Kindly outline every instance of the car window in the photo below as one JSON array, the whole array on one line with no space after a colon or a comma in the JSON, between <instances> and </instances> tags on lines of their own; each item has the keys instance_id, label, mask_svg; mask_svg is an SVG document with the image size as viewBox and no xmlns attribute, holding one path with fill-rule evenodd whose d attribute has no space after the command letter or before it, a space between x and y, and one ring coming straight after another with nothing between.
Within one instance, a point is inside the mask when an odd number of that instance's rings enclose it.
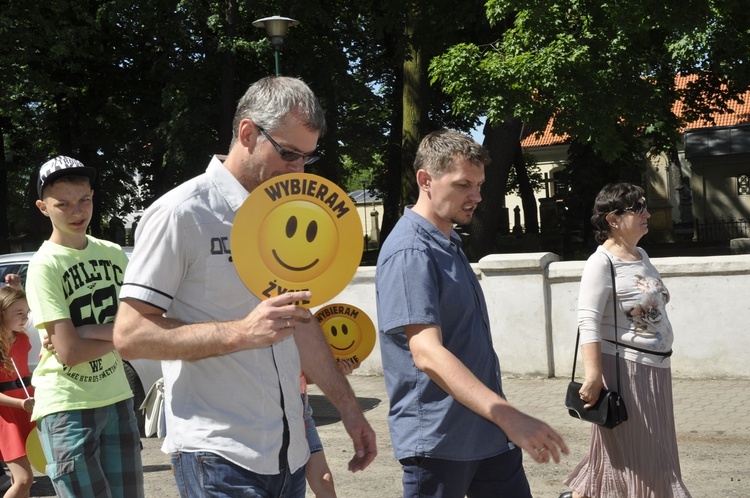
<instances>
[{"instance_id":1,"label":"car window","mask_svg":"<svg viewBox=\"0 0 750 498\"><path fill-rule=\"evenodd\" d=\"M0 263L0 282L3 286L5 282L5 275L14 273L20 275L22 280L22 285L25 287L28 264L27 262L13 262L9 263Z\"/></svg>"}]
</instances>

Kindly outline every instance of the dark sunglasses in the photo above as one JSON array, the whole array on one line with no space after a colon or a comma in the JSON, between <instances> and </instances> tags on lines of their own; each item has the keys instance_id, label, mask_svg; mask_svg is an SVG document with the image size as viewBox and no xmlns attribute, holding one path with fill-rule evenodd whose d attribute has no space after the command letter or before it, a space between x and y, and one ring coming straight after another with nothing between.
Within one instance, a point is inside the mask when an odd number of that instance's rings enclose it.
<instances>
[{"instance_id":1,"label":"dark sunglasses","mask_svg":"<svg viewBox=\"0 0 750 498\"><path fill-rule=\"evenodd\" d=\"M637 201L630 207L622 209L615 211L615 215L616 214L620 215L626 212L632 212L637 215L640 215L643 211L647 209L647 203L645 199L640 199L642 200Z\"/></svg>"},{"instance_id":2,"label":"dark sunglasses","mask_svg":"<svg viewBox=\"0 0 750 498\"><path fill-rule=\"evenodd\" d=\"M262 127L255 125L260 132L274 147L284 161L293 162L301 158L302 158L305 165L309 165L314 163L321 157L316 153L306 154L301 154L282 148Z\"/></svg>"}]
</instances>

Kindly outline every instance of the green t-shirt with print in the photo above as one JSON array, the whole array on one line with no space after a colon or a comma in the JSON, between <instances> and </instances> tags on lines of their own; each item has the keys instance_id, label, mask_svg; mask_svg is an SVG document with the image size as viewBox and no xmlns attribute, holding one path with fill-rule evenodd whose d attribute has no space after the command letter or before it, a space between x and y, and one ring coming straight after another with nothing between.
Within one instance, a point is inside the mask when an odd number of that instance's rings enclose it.
<instances>
[{"instance_id":1,"label":"green t-shirt with print","mask_svg":"<svg viewBox=\"0 0 750 498\"><path fill-rule=\"evenodd\" d=\"M27 276L27 298L37 329L44 329L47 322L70 318L75 326L113 322L119 305L119 293L128 258L119 245L87 236L88 243L85 249L79 250L46 241L31 259ZM32 382L36 390L33 420L38 420L51 413L103 407L133 397L123 367L123 360L114 348L111 352L99 358L72 366L62 364L56 355L45 350L33 374Z\"/></svg>"}]
</instances>

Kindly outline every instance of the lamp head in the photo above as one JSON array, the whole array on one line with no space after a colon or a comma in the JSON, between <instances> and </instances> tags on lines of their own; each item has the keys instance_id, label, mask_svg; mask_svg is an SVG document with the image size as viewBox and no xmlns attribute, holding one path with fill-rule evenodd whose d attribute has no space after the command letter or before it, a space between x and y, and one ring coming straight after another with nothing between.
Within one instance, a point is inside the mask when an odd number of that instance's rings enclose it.
<instances>
[{"instance_id":1,"label":"lamp head","mask_svg":"<svg viewBox=\"0 0 750 498\"><path fill-rule=\"evenodd\" d=\"M264 28L275 50L280 50L289 27L298 25L299 21L285 17L277 16L272 16L256 20L252 23L254 27Z\"/></svg>"}]
</instances>

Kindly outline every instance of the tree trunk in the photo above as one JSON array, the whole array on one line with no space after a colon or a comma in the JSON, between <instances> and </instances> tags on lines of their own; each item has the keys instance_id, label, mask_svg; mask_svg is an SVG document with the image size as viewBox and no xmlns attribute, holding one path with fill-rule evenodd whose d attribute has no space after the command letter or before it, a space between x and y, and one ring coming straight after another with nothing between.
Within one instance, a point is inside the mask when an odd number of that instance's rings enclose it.
<instances>
[{"instance_id":1,"label":"tree trunk","mask_svg":"<svg viewBox=\"0 0 750 498\"><path fill-rule=\"evenodd\" d=\"M507 182L510 170L513 165L516 150L521 129L521 121L515 120L494 125L487 121L484 130L484 145L488 150L492 161L485 169L485 181L482 191L483 200L478 206L469 228L468 244L465 250L470 260L474 262L497 250L496 240L502 223L502 216L508 216L504 208Z\"/></svg>"},{"instance_id":2,"label":"tree trunk","mask_svg":"<svg viewBox=\"0 0 750 498\"><path fill-rule=\"evenodd\" d=\"M389 105L390 113L389 126L390 126L384 163L385 170L383 174L383 216L380 235L380 245L385 240L401 216L402 208L401 202L402 150L401 143L403 116L403 71L394 71L392 86L393 90L389 97ZM397 52L395 37L388 37L383 49L394 59Z\"/></svg>"},{"instance_id":3,"label":"tree trunk","mask_svg":"<svg viewBox=\"0 0 750 498\"><path fill-rule=\"evenodd\" d=\"M519 186L519 191L522 202L524 221L525 234L539 234L539 228L537 202L529 179L526 162L525 162L519 136L517 142L516 151L514 159L514 166Z\"/></svg>"},{"instance_id":4,"label":"tree trunk","mask_svg":"<svg viewBox=\"0 0 750 498\"><path fill-rule=\"evenodd\" d=\"M389 136L386 151L385 170L385 187L383 193L383 216L380 235L380 244L382 244L394 227L401 215L402 210L401 199L401 160L402 152L400 144L401 120L401 98L398 103L394 103L392 107L392 116ZM394 91L394 97L401 94Z\"/></svg>"},{"instance_id":5,"label":"tree trunk","mask_svg":"<svg viewBox=\"0 0 750 498\"><path fill-rule=\"evenodd\" d=\"M418 193L413 165L417 149L423 134L426 121L426 113L424 99L428 93L427 82L427 76L421 47L415 45L414 39L416 34L420 32L423 22L423 17L416 6L412 5L407 14L405 33L408 45L406 58L403 67L403 117L402 150L401 202L403 206L416 202Z\"/></svg>"},{"instance_id":6,"label":"tree trunk","mask_svg":"<svg viewBox=\"0 0 750 498\"><path fill-rule=\"evenodd\" d=\"M218 141L220 147L226 147L226 151L228 152L233 133L232 124L235 108L236 101L234 89L234 83L236 71L236 58L233 50L225 50L222 55L221 76L221 80L220 113L218 127ZM225 23L225 29L224 36L230 39L234 39L237 34L237 21L239 17L239 7L236 0L226 0Z\"/></svg>"}]
</instances>

